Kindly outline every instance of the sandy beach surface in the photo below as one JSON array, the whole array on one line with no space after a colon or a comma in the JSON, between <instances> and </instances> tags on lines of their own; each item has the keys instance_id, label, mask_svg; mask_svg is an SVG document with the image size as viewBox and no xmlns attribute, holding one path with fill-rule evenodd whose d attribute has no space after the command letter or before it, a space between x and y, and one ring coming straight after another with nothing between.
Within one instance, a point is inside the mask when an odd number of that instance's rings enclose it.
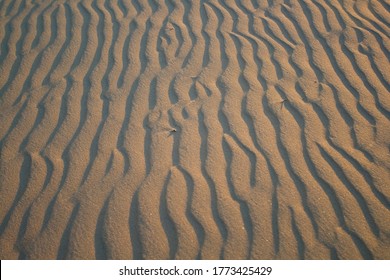
<instances>
[{"instance_id":1,"label":"sandy beach surface","mask_svg":"<svg viewBox=\"0 0 390 280\"><path fill-rule=\"evenodd\" d=\"M0 259L390 259L390 0L117 0L59 0L0 0Z\"/></svg>"}]
</instances>

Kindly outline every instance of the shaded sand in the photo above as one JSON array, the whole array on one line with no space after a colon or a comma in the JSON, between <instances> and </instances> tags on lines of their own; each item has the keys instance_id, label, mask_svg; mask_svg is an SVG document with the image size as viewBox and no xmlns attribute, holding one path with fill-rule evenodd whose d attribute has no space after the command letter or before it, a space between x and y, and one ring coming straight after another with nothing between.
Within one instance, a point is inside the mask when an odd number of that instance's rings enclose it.
<instances>
[{"instance_id":1,"label":"shaded sand","mask_svg":"<svg viewBox=\"0 0 390 280\"><path fill-rule=\"evenodd\" d=\"M303 0L191 1L187 0L57 1L1 0L0 8L0 259L7 259L265 259L390 259L390 2L386 0Z\"/></svg>"}]
</instances>

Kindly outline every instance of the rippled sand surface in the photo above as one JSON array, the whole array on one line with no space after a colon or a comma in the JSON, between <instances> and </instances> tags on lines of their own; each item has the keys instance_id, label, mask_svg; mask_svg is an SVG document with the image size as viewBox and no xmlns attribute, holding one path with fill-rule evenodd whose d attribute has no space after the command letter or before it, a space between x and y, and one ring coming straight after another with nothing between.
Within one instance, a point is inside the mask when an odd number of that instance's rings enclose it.
<instances>
[{"instance_id":1,"label":"rippled sand surface","mask_svg":"<svg viewBox=\"0 0 390 280\"><path fill-rule=\"evenodd\" d=\"M0 259L390 259L390 2L386 0L217 0L201 1L179 0L123 0L63 1L0 0Z\"/></svg>"}]
</instances>

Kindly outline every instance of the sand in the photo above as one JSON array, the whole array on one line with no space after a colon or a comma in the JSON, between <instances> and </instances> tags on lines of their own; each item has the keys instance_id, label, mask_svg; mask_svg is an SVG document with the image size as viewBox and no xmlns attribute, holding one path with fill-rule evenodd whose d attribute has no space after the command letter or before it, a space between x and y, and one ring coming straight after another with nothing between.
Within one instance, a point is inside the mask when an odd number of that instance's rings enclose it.
<instances>
[{"instance_id":1,"label":"sand","mask_svg":"<svg viewBox=\"0 0 390 280\"><path fill-rule=\"evenodd\" d=\"M186 0L57 1L1 0L0 5L0 259L390 259L390 2L386 0L249 0L243 1L225 0L194 1Z\"/></svg>"}]
</instances>

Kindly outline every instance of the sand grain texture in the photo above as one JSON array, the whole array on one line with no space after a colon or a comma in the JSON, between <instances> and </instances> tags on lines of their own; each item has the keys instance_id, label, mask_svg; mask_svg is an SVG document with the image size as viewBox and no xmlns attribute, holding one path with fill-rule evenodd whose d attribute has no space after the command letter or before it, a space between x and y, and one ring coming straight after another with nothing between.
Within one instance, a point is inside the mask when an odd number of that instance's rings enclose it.
<instances>
[{"instance_id":1,"label":"sand grain texture","mask_svg":"<svg viewBox=\"0 0 390 280\"><path fill-rule=\"evenodd\" d=\"M0 259L390 259L390 2L386 0L290 0L260 1L216 0L202 1L178 0L60 1L0 0Z\"/></svg>"}]
</instances>

